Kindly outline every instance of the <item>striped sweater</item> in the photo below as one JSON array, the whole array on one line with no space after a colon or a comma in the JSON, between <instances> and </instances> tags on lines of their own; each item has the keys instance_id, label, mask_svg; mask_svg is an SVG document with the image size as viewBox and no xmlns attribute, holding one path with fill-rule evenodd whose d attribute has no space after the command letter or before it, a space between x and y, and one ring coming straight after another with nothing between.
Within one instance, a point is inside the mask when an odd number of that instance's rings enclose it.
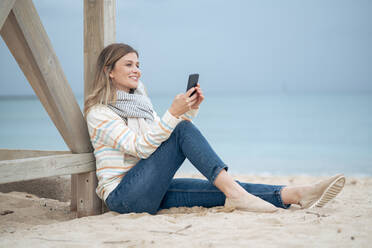
<instances>
[{"instance_id":1,"label":"striped sweater","mask_svg":"<svg viewBox=\"0 0 372 248\"><path fill-rule=\"evenodd\" d=\"M191 110L179 118L174 117L167 111L161 119L154 111L154 122L148 126L145 130L135 130L129 127L118 115L105 105L97 105L92 107L87 116L87 123L91 141L94 148L94 153L96 160L96 173L98 180L98 184L96 192L101 199L105 200L108 196L117 186L128 171L135 166L139 160L148 158L157 148L163 142L168 139L170 135L179 122L184 119L189 120L196 116L198 110ZM133 118L135 122L138 119Z\"/></svg>"}]
</instances>

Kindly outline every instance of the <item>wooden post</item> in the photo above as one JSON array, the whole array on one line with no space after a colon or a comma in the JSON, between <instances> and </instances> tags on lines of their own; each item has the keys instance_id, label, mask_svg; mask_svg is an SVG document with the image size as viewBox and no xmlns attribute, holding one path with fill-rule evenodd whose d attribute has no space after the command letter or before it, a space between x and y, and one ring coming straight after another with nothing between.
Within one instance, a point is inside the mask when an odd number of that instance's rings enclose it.
<instances>
[{"instance_id":1,"label":"wooden post","mask_svg":"<svg viewBox=\"0 0 372 248\"><path fill-rule=\"evenodd\" d=\"M115 20L116 2L115 0L84 0L84 97L86 98L91 91L94 75L94 71L97 59L99 54L105 46L115 42L116 30Z\"/></svg>"},{"instance_id":2,"label":"wooden post","mask_svg":"<svg viewBox=\"0 0 372 248\"><path fill-rule=\"evenodd\" d=\"M94 71L97 59L99 54L104 47L105 46L115 41L115 12L116 0L84 0L84 97L86 98L91 92L94 75ZM82 174L72 177L72 184L71 186L73 194L75 191L77 194L78 206L77 204L78 213L86 213L86 206L87 202L93 202L95 207L99 207L98 202L94 199L98 197L90 192L87 196L86 192L92 188L96 188L97 184L96 174L93 172Z\"/></svg>"}]
</instances>

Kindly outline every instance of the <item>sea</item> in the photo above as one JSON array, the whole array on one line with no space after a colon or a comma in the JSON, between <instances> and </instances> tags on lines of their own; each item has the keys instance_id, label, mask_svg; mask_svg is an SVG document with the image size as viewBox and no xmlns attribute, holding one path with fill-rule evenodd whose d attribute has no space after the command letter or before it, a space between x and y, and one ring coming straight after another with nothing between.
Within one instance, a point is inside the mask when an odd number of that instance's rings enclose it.
<instances>
[{"instance_id":1,"label":"sea","mask_svg":"<svg viewBox=\"0 0 372 248\"><path fill-rule=\"evenodd\" d=\"M205 100L201 106L199 114L193 121L207 139L215 151L229 167L229 171L234 174L283 175L328 175L340 172L351 176L372 176L372 93L241 93L230 94L220 93L205 94ZM61 136L36 96L19 96L15 97L3 96L0 100L0 149L68 150ZM159 95L153 94L151 98L155 109L160 116L168 109L175 96L163 93ZM197 173L196 169L187 160L179 171L187 173ZM81 108L83 104L83 96L76 97Z\"/></svg>"}]
</instances>

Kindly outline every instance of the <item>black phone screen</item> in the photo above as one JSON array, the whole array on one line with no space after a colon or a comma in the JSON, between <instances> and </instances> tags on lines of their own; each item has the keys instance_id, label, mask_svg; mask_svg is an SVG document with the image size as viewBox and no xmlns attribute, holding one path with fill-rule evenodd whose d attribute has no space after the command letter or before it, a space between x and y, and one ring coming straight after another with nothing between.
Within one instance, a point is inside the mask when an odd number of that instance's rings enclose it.
<instances>
[{"instance_id":1,"label":"black phone screen","mask_svg":"<svg viewBox=\"0 0 372 248\"><path fill-rule=\"evenodd\" d=\"M187 91L191 88L196 86L198 82L199 76L199 74L190 74L189 77L187 86L187 90L185 91ZM195 91L189 96L191 96L197 91Z\"/></svg>"}]
</instances>

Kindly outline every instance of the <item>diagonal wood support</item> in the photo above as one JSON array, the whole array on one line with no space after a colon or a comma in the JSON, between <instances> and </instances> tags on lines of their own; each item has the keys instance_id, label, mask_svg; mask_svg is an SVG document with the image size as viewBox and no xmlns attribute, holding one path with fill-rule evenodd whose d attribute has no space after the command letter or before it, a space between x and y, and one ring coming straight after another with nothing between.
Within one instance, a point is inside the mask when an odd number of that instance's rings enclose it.
<instances>
[{"instance_id":1,"label":"diagonal wood support","mask_svg":"<svg viewBox=\"0 0 372 248\"><path fill-rule=\"evenodd\" d=\"M1 0L0 3L0 31L2 27L10 12L13 7L16 0Z\"/></svg>"}]
</instances>

